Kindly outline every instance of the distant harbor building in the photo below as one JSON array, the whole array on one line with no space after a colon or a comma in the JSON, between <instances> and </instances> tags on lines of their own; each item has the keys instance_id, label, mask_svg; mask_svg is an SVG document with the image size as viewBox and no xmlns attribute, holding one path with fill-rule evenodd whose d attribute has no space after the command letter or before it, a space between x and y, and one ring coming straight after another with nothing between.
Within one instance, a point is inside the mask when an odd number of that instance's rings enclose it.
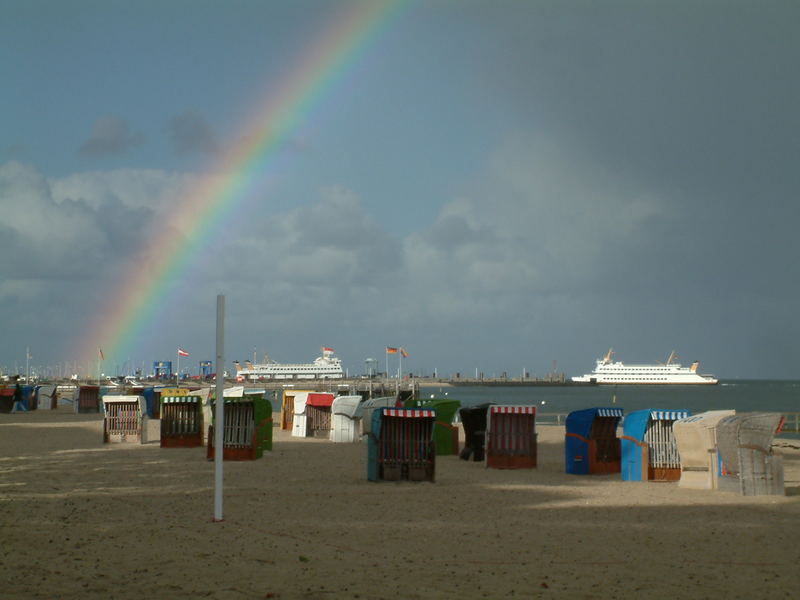
<instances>
[{"instance_id":1,"label":"distant harbor building","mask_svg":"<svg viewBox=\"0 0 800 600\"><path fill-rule=\"evenodd\" d=\"M172 369L172 361L153 361L153 377L157 379L164 378L171 378L173 374Z\"/></svg>"},{"instance_id":2,"label":"distant harbor building","mask_svg":"<svg viewBox=\"0 0 800 600\"><path fill-rule=\"evenodd\" d=\"M378 361L374 358L366 358L365 361L366 370L365 373L367 377L372 378L377 377L377 367Z\"/></svg>"}]
</instances>

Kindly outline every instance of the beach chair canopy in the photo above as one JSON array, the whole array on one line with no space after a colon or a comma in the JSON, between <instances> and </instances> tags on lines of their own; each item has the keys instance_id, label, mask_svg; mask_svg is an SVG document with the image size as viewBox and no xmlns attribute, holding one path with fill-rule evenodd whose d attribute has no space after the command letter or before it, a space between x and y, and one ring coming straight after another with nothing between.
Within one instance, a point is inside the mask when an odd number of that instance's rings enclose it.
<instances>
[{"instance_id":1,"label":"beach chair canopy","mask_svg":"<svg viewBox=\"0 0 800 600\"><path fill-rule=\"evenodd\" d=\"M181 387L175 388L164 387L160 389L161 396L182 396L190 394L190 389Z\"/></svg>"},{"instance_id":2,"label":"beach chair canopy","mask_svg":"<svg viewBox=\"0 0 800 600\"><path fill-rule=\"evenodd\" d=\"M387 418L420 419L435 419L436 415L434 410L430 409L412 409L392 407L381 407L373 411L372 416L372 433L375 438L382 437L381 431L382 423ZM426 430L426 434L429 440L433 440L433 426Z\"/></svg>"},{"instance_id":3,"label":"beach chair canopy","mask_svg":"<svg viewBox=\"0 0 800 600\"><path fill-rule=\"evenodd\" d=\"M190 392L192 396L196 396L200 398L203 405L209 404L212 389L207 387L203 388L200 388L193 390Z\"/></svg>"},{"instance_id":4,"label":"beach chair canopy","mask_svg":"<svg viewBox=\"0 0 800 600\"><path fill-rule=\"evenodd\" d=\"M301 392L294 395L293 404L293 411L295 415L304 415L306 412L306 406L309 394L309 392Z\"/></svg>"},{"instance_id":5,"label":"beach chair canopy","mask_svg":"<svg viewBox=\"0 0 800 600\"><path fill-rule=\"evenodd\" d=\"M117 403L130 403L135 402L144 408L144 397L140 395L104 395L102 398L104 404Z\"/></svg>"},{"instance_id":6,"label":"beach chair canopy","mask_svg":"<svg viewBox=\"0 0 800 600\"><path fill-rule=\"evenodd\" d=\"M347 396L338 396L334 398L331 406L332 413L335 415L343 415L352 419L362 418L363 414L362 397L359 395L351 395Z\"/></svg>"},{"instance_id":7,"label":"beach chair canopy","mask_svg":"<svg viewBox=\"0 0 800 600\"><path fill-rule=\"evenodd\" d=\"M773 440L777 430L783 419L780 413L765 413L743 413L721 418L717 426L717 443L721 457L726 469L733 473L740 473L739 449L742 448L754 450L766 455L770 453Z\"/></svg>"},{"instance_id":8,"label":"beach chair canopy","mask_svg":"<svg viewBox=\"0 0 800 600\"><path fill-rule=\"evenodd\" d=\"M673 429L678 445L682 460L685 465L691 465L706 466L708 453L716 449L716 429L720 420L726 417L735 415L735 410L717 410L715 411L708 411L676 420L673 424Z\"/></svg>"},{"instance_id":9,"label":"beach chair canopy","mask_svg":"<svg viewBox=\"0 0 800 600\"><path fill-rule=\"evenodd\" d=\"M479 405L460 408L458 412L461 422L465 430L466 436L476 431L485 431L487 419L487 412L489 408L494 403L485 403Z\"/></svg>"},{"instance_id":10,"label":"beach chair canopy","mask_svg":"<svg viewBox=\"0 0 800 600\"><path fill-rule=\"evenodd\" d=\"M372 422L372 416L376 409L384 407L393 407L396 403L396 397L392 396L390 397L378 397L365 400L362 404L363 417L362 418L362 429L364 434L368 434L371 432Z\"/></svg>"},{"instance_id":11,"label":"beach chair canopy","mask_svg":"<svg viewBox=\"0 0 800 600\"><path fill-rule=\"evenodd\" d=\"M308 406L321 407L330 407L332 404L335 396L331 393L308 393L306 403Z\"/></svg>"},{"instance_id":12,"label":"beach chair canopy","mask_svg":"<svg viewBox=\"0 0 800 600\"><path fill-rule=\"evenodd\" d=\"M676 481L680 479L681 469L680 457L672 426L675 421L690 416L689 411L684 409L672 410L654 409L650 408L632 412L625 416L621 441L621 477L623 481Z\"/></svg>"},{"instance_id":13,"label":"beach chair canopy","mask_svg":"<svg viewBox=\"0 0 800 600\"><path fill-rule=\"evenodd\" d=\"M163 404L178 404L182 403L187 404L199 404L202 402L202 398L200 396L192 394L192 395L167 396L162 395L159 401Z\"/></svg>"},{"instance_id":14,"label":"beach chair canopy","mask_svg":"<svg viewBox=\"0 0 800 600\"><path fill-rule=\"evenodd\" d=\"M596 417L612 417L618 419L623 417L623 408L594 407L594 408L585 409L574 411L568 414L565 422L566 432L576 434L585 438L589 438Z\"/></svg>"},{"instance_id":15,"label":"beach chair canopy","mask_svg":"<svg viewBox=\"0 0 800 600\"><path fill-rule=\"evenodd\" d=\"M494 406L494 402L486 402L486 403L473 406L468 406L458 409L458 415L465 427L466 427L467 421L471 421L474 419L478 419L477 425L486 425L486 412L490 406ZM484 429L484 427L480 427L480 429Z\"/></svg>"},{"instance_id":16,"label":"beach chair canopy","mask_svg":"<svg viewBox=\"0 0 800 600\"><path fill-rule=\"evenodd\" d=\"M373 409L382 407L386 407L395 406L397 398L393 396L387 397L379 397L367 399L363 401L363 409Z\"/></svg>"},{"instance_id":17,"label":"beach chair canopy","mask_svg":"<svg viewBox=\"0 0 800 600\"><path fill-rule=\"evenodd\" d=\"M628 436L639 441L643 440L646 432L648 423L652 420L655 421L675 421L690 416L690 411L682 409L678 410L644 409L632 412L625 416L623 427L624 435Z\"/></svg>"},{"instance_id":18,"label":"beach chair canopy","mask_svg":"<svg viewBox=\"0 0 800 600\"><path fill-rule=\"evenodd\" d=\"M437 421L441 423L450 424L453 422L455 415L461 404L459 400L451 399L429 398L427 399L413 399L405 402L406 407L411 408L431 408L436 411Z\"/></svg>"}]
</instances>

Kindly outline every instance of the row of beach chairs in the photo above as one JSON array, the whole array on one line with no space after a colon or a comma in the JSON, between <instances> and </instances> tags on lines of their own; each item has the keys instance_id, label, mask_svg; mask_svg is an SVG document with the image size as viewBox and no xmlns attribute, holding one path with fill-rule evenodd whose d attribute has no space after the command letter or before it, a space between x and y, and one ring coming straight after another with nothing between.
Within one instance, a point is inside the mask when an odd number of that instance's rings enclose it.
<instances>
[{"instance_id":1,"label":"row of beach chairs","mask_svg":"<svg viewBox=\"0 0 800 600\"><path fill-rule=\"evenodd\" d=\"M749 413L737 414L732 410L707 411L693 416L686 410L643 409L624 416L621 436L617 437L618 425L623 416L622 408L589 408L569 414L566 421L565 450L566 473L593 474L620 473L623 481L678 481L680 487L737 491L744 495L781 495L785 494L782 458L772 450L773 439L783 426L783 417L778 413Z\"/></svg>"},{"instance_id":2,"label":"row of beach chairs","mask_svg":"<svg viewBox=\"0 0 800 600\"><path fill-rule=\"evenodd\" d=\"M240 387L226 389L223 398L224 424L223 437L223 459L228 460L253 460L263 456L263 450L272 450L272 406L263 393L247 393ZM214 420L215 400L209 397L209 389L193 390L177 388L160 390L160 446L166 448L207 446L207 458L214 459ZM103 426L103 438L105 443L122 442L147 443L148 414L144 397L135 395L106 395L102 397L104 417Z\"/></svg>"},{"instance_id":3,"label":"row of beach chairs","mask_svg":"<svg viewBox=\"0 0 800 600\"><path fill-rule=\"evenodd\" d=\"M620 473L622 481L678 481L681 487L733 490L745 495L784 494L782 457L772 452L772 443L783 422L780 413L749 413L736 415L734 411L711 411L692 416L687 410L646 409L627 414L619 407L598 407L570 412L565 423L565 472L578 475ZM367 436L369 480L435 480L435 456L459 453L458 428L452 424L457 410L466 436L461 458L485 461L488 468L536 468L537 456L536 407L527 406L484 405L459 409L458 400L438 399L407 399L400 407L395 397L364 400L359 396L337 396L325 393L294 391L284 394L280 425L294 436L324 438L336 442L356 442ZM245 395L240 387L225 390L224 457L241 460L260 457L272 444L272 406L262 393ZM208 446L208 457L214 457L211 401L199 391L165 389L161 395L161 443L162 447ZM142 396L104 396L104 441L144 441L146 407Z\"/></svg>"}]
</instances>

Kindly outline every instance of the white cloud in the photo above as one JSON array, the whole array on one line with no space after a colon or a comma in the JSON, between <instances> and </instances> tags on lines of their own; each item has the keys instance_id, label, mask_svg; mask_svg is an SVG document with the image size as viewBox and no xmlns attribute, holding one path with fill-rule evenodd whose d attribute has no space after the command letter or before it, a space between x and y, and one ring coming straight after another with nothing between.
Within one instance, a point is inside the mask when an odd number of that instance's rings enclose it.
<instances>
[{"instance_id":1,"label":"white cloud","mask_svg":"<svg viewBox=\"0 0 800 600\"><path fill-rule=\"evenodd\" d=\"M266 213L250 215L248 224L253 227L247 237L241 236L234 242L238 248L235 252L237 264L242 272L264 272L282 282L291 282L301 285L328 285L336 287L368 282L375 278L380 278L398 267L400 260L398 241L386 234L379 224L366 214L360 201L354 193L343 188L320 189L320 199L315 203L300 207L283 214Z\"/></svg>"},{"instance_id":2,"label":"white cloud","mask_svg":"<svg viewBox=\"0 0 800 600\"><path fill-rule=\"evenodd\" d=\"M614 263L621 253L636 251L647 222L660 214L657 204L625 190L609 175L574 177L566 155L511 143L499 149L488 173L469 192L444 205L432 225L400 239L391 236L365 209L357 194L343 186L320 189L316 201L283 213L269 212L267 203L255 208L218 238L223 247L198 249L192 259L200 267L177 288L179 297L165 301L156 325L148 325L148 345L155 346L181 334L180 343L203 345L204 331L189 335L190 324L208 320L210 290L226 292L230 308L230 335L241 345L266 343L276 350L316 336L333 338L318 342L336 344L359 335L363 341L400 334L441 352L449 339L455 344L477 339L524 338L533 330L540 336L557 325L585 325L603 288L591 286L626 266ZM81 173L50 181L33 169L12 162L0 168L0 208L18 217L4 228L5 256L22 261L15 270L3 269L8 282L0 291L0 302L31 314L45 310L58 297L65 319L56 327L66 341L81 335L74 328L102 306L105 290L128 272L132 262L145 263L153 225L195 181L191 175L138 170ZM57 281L84 278L81 289L63 288Z\"/></svg>"},{"instance_id":3,"label":"white cloud","mask_svg":"<svg viewBox=\"0 0 800 600\"><path fill-rule=\"evenodd\" d=\"M102 255L97 227L97 215L92 208L81 202L56 203L46 179L34 169L17 163L9 163L0 167L0 209L6 217L2 224L3 234L0 239L4 260L0 269L7 277L24 278L77 276L80 272L81 265L98 259Z\"/></svg>"},{"instance_id":4,"label":"white cloud","mask_svg":"<svg viewBox=\"0 0 800 600\"><path fill-rule=\"evenodd\" d=\"M173 173L152 169L132 169L128 168L105 171L87 171L49 180L53 198L57 202L62 202L68 199L85 202L89 206L96 209L112 201L117 201L129 209L147 208L160 213L170 208L192 188L196 181L196 176L183 173Z\"/></svg>"}]
</instances>

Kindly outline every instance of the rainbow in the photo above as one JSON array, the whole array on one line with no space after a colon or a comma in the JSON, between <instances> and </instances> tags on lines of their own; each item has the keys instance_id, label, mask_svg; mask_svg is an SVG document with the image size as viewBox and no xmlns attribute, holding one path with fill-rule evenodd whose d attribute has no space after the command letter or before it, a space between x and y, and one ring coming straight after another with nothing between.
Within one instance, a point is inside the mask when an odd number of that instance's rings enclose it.
<instances>
[{"instance_id":1,"label":"rainbow","mask_svg":"<svg viewBox=\"0 0 800 600\"><path fill-rule=\"evenodd\" d=\"M128 356L144 329L168 299L172 284L191 264L191 259L204 241L210 239L212 230L237 204L264 174L276 152L316 106L324 99L326 93L404 4L403 0L370 0L345 4L343 11L328 24L282 81L272 85L265 99L243 123L241 141L224 153L207 175L203 176L169 213L174 216L166 219L147 238L148 255L160 257L158 264L137 265L125 273L121 283L103 302L87 331L77 355L83 360L97 359L100 354L110 361ZM188 235L174 235L175 231L188 231Z\"/></svg>"}]
</instances>

